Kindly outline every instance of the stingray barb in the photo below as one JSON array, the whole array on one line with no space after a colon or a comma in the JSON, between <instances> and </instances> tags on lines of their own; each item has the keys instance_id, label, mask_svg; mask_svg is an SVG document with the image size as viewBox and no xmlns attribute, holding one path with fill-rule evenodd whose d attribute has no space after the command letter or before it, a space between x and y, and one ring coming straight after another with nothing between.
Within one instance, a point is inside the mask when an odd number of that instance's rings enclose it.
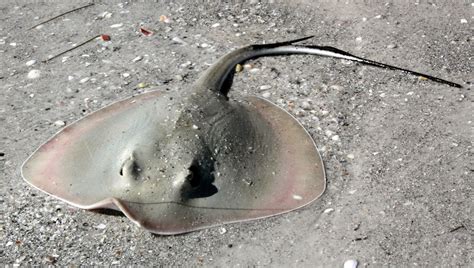
<instances>
[{"instance_id":1,"label":"stingray barb","mask_svg":"<svg viewBox=\"0 0 474 268\"><path fill-rule=\"evenodd\" d=\"M122 211L131 220L149 231L160 234L178 234L221 224L262 218L283 213L305 206L318 198L324 192L326 183L323 162L311 137L297 120L284 110L261 98L250 96L243 99L231 100L226 96L232 85L235 65L257 57L296 54L308 54L338 58L384 68L393 69L424 77L434 81L456 87L460 85L428 75L360 58L332 47L294 45L308 38L279 43L248 46L226 54L207 70L200 77L185 93L154 91L135 96L115 103L93 113L66 127L37 149L23 165L22 175L29 184L72 205L85 209L109 208Z\"/></svg>"}]
</instances>

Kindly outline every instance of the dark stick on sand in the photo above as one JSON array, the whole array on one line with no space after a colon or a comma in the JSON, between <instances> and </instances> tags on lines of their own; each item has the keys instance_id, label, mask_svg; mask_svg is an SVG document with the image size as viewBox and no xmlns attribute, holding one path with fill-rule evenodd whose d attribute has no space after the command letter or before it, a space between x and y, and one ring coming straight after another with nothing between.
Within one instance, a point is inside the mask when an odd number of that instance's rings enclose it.
<instances>
[{"instance_id":1,"label":"dark stick on sand","mask_svg":"<svg viewBox=\"0 0 474 268\"><path fill-rule=\"evenodd\" d=\"M95 4L94 3L90 3L88 4L74 9L63 13L56 16L45 21L39 23L29 28L28 30L34 29L35 28L46 23L61 17L67 14L83 9L91 6Z\"/></svg>"},{"instance_id":2,"label":"dark stick on sand","mask_svg":"<svg viewBox=\"0 0 474 268\"><path fill-rule=\"evenodd\" d=\"M56 58L69 52L86 44L92 41L101 36L100 34L99 34L75 46L60 53L54 56L43 61L43 63L46 63Z\"/></svg>"}]
</instances>

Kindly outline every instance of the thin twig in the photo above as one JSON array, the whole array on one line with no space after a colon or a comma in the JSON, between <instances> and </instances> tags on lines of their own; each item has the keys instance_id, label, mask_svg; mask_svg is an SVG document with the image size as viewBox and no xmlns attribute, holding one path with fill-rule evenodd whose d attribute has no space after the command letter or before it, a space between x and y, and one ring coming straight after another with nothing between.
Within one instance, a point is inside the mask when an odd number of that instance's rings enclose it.
<instances>
[{"instance_id":1,"label":"thin twig","mask_svg":"<svg viewBox=\"0 0 474 268\"><path fill-rule=\"evenodd\" d=\"M70 13L86 8L91 6L95 4L94 3L90 3L88 4L74 9L58 15L45 21L39 23L33 26L28 29L29 30L36 28L36 27L44 24L51 21L63 16Z\"/></svg>"},{"instance_id":2,"label":"thin twig","mask_svg":"<svg viewBox=\"0 0 474 268\"><path fill-rule=\"evenodd\" d=\"M45 63L50 61L60 56L84 45L92 41L101 36L100 34L99 34L73 47L58 54L48 59L43 61Z\"/></svg>"}]
</instances>

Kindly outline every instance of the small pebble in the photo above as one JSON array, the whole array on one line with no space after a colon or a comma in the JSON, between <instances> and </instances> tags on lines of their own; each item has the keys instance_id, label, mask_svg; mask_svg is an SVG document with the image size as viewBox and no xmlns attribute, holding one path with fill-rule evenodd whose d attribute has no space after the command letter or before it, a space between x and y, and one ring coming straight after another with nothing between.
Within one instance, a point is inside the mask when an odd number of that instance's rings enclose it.
<instances>
[{"instance_id":1,"label":"small pebble","mask_svg":"<svg viewBox=\"0 0 474 268\"><path fill-rule=\"evenodd\" d=\"M219 230L219 234L223 235L224 234L227 232L226 228L222 227L220 227Z\"/></svg>"},{"instance_id":2,"label":"small pebble","mask_svg":"<svg viewBox=\"0 0 474 268\"><path fill-rule=\"evenodd\" d=\"M355 155L354 157L354 154L348 154L347 157L349 159L354 159Z\"/></svg>"},{"instance_id":3,"label":"small pebble","mask_svg":"<svg viewBox=\"0 0 474 268\"><path fill-rule=\"evenodd\" d=\"M392 49L397 48L397 45L395 44L389 44L387 47L387 48Z\"/></svg>"},{"instance_id":4,"label":"small pebble","mask_svg":"<svg viewBox=\"0 0 474 268\"><path fill-rule=\"evenodd\" d=\"M27 78L30 79L35 79L40 77L40 72L41 74L40 70L32 69L34 70L29 71L27 75Z\"/></svg>"},{"instance_id":5,"label":"small pebble","mask_svg":"<svg viewBox=\"0 0 474 268\"><path fill-rule=\"evenodd\" d=\"M175 75L175 79L178 81L182 81L183 80L183 76L181 75Z\"/></svg>"},{"instance_id":6,"label":"small pebble","mask_svg":"<svg viewBox=\"0 0 474 268\"><path fill-rule=\"evenodd\" d=\"M361 38L360 36L356 38L357 43L358 42L361 42L362 40L362 36Z\"/></svg>"},{"instance_id":7,"label":"small pebble","mask_svg":"<svg viewBox=\"0 0 474 268\"><path fill-rule=\"evenodd\" d=\"M105 229L106 227L106 225L101 223L102 224L100 224L96 226L95 227L95 228L100 229Z\"/></svg>"},{"instance_id":8,"label":"small pebble","mask_svg":"<svg viewBox=\"0 0 474 268\"><path fill-rule=\"evenodd\" d=\"M180 65L180 67L184 68L192 65L192 62L190 61L188 61Z\"/></svg>"},{"instance_id":9,"label":"small pebble","mask_svg":"<svg viewBox=\"0 0 474 268\"><path fill-rule=\"evenodd\" d=\"M17 46L17 44L13 42L8 45L15 47Z\"/></svg>"},{"instance_id":10,"label":"small pebble","mask_svg":"<svg viewBox=\"0 0 474 268\"><path fill-rule=\"evenodd\" d=\"M466 24L469 22L467 20L463 18L463 19L460 20L461 24Z\"/></svg>"},{"instance_id":11,"label":"small pebble","mask_svg":"<svg viewBox=\"0 0 474 268\"><path fill-rule=\"evenodd\" d=\"M338 135L335 135L330 138L334 141L339 141L340 139Z\"/></svg>"},{"instance_id":12,"label":"small pebble","mask_svg":"<svg viewBox=\"0 0 474 268\"><path fill-rule=\"evenodd\" d=\"M61 127L61 126L65 126L67 124L65 122L61 120L58 120L54 122L54 125Z\"/></svg>"},{"instance_id":13,"label":"small pebble","mask_svg":"<svg viewBox=\"0 0 474 268\"><path fill-rule=\"evenodd\" d=\"M147 84L142 82L138 84L137 87L138 88L143 88L147 87Z\"/></svg>"},{"instance_id":14,"label":"small pebble","mask_svg":"<svg viewBox=\"0 0 474 268\"><path fill-rule=\"evenodd\" d=\"M302 101L301 107L305 110L311 110L311 104L309 102L305 101L303 103Z\"/></svg>"},{"instance_id":15,"label":"small pebble","mask_svg":"<svg viewBox=\"0 0 474 268\"><path fill-rule=\"evenodd\" d=\"M29 62L28 60L25 64L27 65L25 66L31 66L35 64L36 62L36 60L31 60Z\"/></svg>"},{"instance_id":16,"label":"small pebble","mask_svg":"<svg viewBox=\"0 0 474 268\"><path fill-rule=\"evenodd\" d=\"M130 77L130 73L122 73L122 77L126 78Z\"/></svg>"},{"instance_id":17,"label":"small pebble","mask_svg":"<svg viewBox=\"0 0 474 268\"><path fill-rule=\"evenodd\" d=\"M90 80L90 77L86 77L82 79L78 82L80 83L81 83L81 84L86 82Z\"/></svg>"},{"instance_id":18,"label":"small pebble","mask_svg":"<svg viewBox=\"0 0 474 268\"><path fill-rule=\"evenodd\" d=\"M111 28L119 28L123 26L123 23L118 23L120 24L114 24L109 27Z\"/></svg>"},{"instance_id":19,"label":"small pebble","mask_svg":"<svg viewBox=\"0 0 474 268\"><path fill-rule=\"evenodd\" d=\"M168 23L166 24L171 23L171 19L164 15L160 15L159 20L161 22Z\"/></svg>"},{"instance_id":20,"label":"small pebble","mask_svg":"<svg viewBox=\"0 0 474 268\"><path fill-rule=\"evenodd\" d=\"M262 85L261 87L260 85L260 90L267 90L271 88L271 85Z\"/></svg>"},{"instance_id":21,"label":"small pebble","mask_svg":"<svg viewBox=\"0 0 474 268\"><path fill-rule=\"evenodd\" d=\"M262 95L263 96L261 97L268 98L272 95L271 94L270 92L264 92Z\"/></svg>"},{"instance_id":22,"label":"small pebble","mask_svg":"<svg viewBox=\"0 0 474 268\"><path fill-rule=\"evenodd\" d=\"M187 45L187 43L185 41L178 37L173 37L172 40L174 43L182 44L183 45Z\"/></svg>"},{"instance_id":23,"label":"small pebble","mask_svg":"<svg viewBox=\"0 0 474 268\"><path fill-rule=\"evenodd\" d=\"M327 214L332 212L335 210L332 208L328 208L324 210L323 213Z\"/></svg>"},{"instance_id":24,"label":"small pebble","mask_svg":"<svg viewBox=\"0 0 474 268\"><path fill-rule=\"evenodd\" d=\"M215 28L220 26L220 23L215 23L210 27Z\"/></svg>"},{"instance_id":25,"label":"small pebble","mask_svg":"<svg viewBox=\"0 0 474 268\"><path fill-rule=\"evenodd\" d=\"M142 60L144 58L142 56L138 56L136 57L131 61L133 62L137 62Z\"/></svg>"},{"instance_id":26,"label":"small pebble","mask_svg":"<svg viewBox=\"0 0 474 268\"><path fill-rule=\"evenodd\" d=\"M344 262L344 266L342 267L347 268L357 268L358 264L357 260L347 260Z\"/></svg>"},{"instance_id":27,"label":"small pebble","mask_svg":"<svg viewBox=\"0 0 474 268\"><path fill-rule=\"evenodd\" d=\"M52 264L56 263L57 260L56 257L49 255L45 257L44 260L46 263Z\"/></svg>"},{"instance_id":28,"label":"small pebble","mask_svg":"<svg viewBox=\"0 0 474 268\"><path fill-rule=\"evenodd\" d=\"M248 71L251 73L255 73L260 71L261 70L257 68L253 68Z\"/></svg>"},{"instance_id":29,"label":"small pebble","mask_svg":"<svg viewBox=\"0 0 474 268\"><path fill-rule=\"evenodd\" d=\"M107 11L105 11L103 12L97 16L103 19L104 18L109 19L107 18L111 18L112 15L113 14Z\"/></svg>"},{"instance_id":30,"label":"small pebble","mask_svg":"<svg viewBox=\"0 0 474 268\"><path fill-rule=\"evenodd\" d=\"M237 72L241 72L243 70L243 66L241 64L237 64L235 68L236 73Z\"/></svg>"}]
</instances>

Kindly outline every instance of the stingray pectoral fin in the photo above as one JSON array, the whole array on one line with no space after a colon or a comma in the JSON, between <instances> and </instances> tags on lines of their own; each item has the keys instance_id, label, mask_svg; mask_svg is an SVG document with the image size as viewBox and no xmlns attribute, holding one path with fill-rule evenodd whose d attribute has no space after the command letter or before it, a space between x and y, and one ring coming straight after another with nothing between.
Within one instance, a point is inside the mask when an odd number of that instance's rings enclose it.
<instances>
[{"instance_id":1,"label":"stingray pectoral fin","mask_svg":"<svg viewBox=\"0 0 474 268\"><path fill-rule=\"evenodd\" d=\"M125 183L119 181L120 159L127 151L129 146L133 144L134 137L144 132L145 126L156 124L167 114L161 110L165 107L161 92L154 91L117 102L87 116L64 128L36 150L25 162L22 167L22 176L28 183L45 192L78 207L89 208L109 207L111 203L109 199L115 197L124 190L118 188Z\"/></svg>"},{"instance_id":2,"label":"stingray pectoral fin","mask_svg":"<svg viewBox=\"0 0 474 268\"><path fill-rule=\"evenodd\" d=\"M324 191L326 186L325 172L322 159L312 138L309 134L297 120L287 112L269 101L256 97L248 97L249 109L253 110L267 122L276 140L274 146L276 150L274 151L276 162L272 171L273 177L272 182L266 192L268 196L265 200L266 205L259 208L281 208L286 212L306 205L320 197Z\"/></svg>"}]
</instances>

